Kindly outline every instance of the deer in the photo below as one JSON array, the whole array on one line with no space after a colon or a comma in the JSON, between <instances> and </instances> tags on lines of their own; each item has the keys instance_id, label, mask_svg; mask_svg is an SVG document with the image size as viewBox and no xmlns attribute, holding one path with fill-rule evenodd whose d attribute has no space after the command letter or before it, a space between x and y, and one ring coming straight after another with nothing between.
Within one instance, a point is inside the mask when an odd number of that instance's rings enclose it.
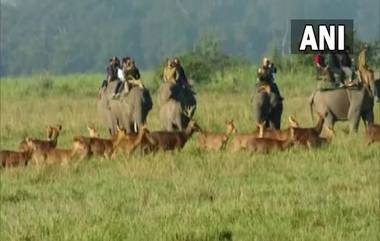
<instances>
[{"instance_id":1,"label":"deer","mask_svg":"<svg viewBox=\"0 0 380 241\"><path fill-rule=\"evenodd\" d=\"M256 123L256 125L257 129L262 131L261 136L262 134L261 138L266 138L278 140L283 141L289 140L291 137L291 128L298 128L299 126L298 122L293 118L295 117L290 116L289 119L290 127L287 128L282 130L273 129L269 129L265 127L265 123Z\"/></svg>"},{"instance_id":2,"label":"deer","mask_svg":"<svg viewBox=\"0 0 380 241\"><path fill-rule=\"evenodd\" d=\"M260 124L258 125L259 131L259 132L257 136L247 141L245 149L249 151L260 153L268 153L273 150L278 150L282 151L288 149L293 146L294 143L293 138L294 133L293 128L290 128L290 136L286 139L282 140L269 138L264 136L264 125Z\"/></svg>"},{"instance_id":3,"label":"deer","mask_svg":"<svg viewBox=\"0 0 380 241\"><path fill-rule=\"evenodd\" d=\"M86 151L86 155L89 156L95 155L105 157L106 159L110 159L114 151L114 143L116 142L117 138L117 134L115 134L111 139L107 139L96 137L91 137L77 136L73 138L73 145L77 147L79 149L84 150Z\"/></svg>"},{"instance_id":4,"label":"deer","mask_svg":"<svg viewBox=\"0 0 380 241\"><path fill-rule=\"evenodd\" d=\"M34 138L27 137L21 142L19 146L19 150L33 149L33 153L32 158L37 165L41 161L46 160L46 153L50 150L56 148L58 140L59 135L62 130L62 127L63 126L59 125L56 127L49 126L47 129L47 140L34 139Z\"/></svg>"},{"instance_id":5,"label":"deer","mask_svg":"<svg viewBox=\"0 0 380 241\"><path fill-rule=\"evenodd\" d=\"M55 126L57 127L49 126L47 128L47 140L33 139L28 137L30 141L33 141L38 149L41 150L46 150L51 148L55 148L57 145L59 135L62 130L62 126L61 125ZM21 150L21 151L29 148L25 138L19 145L19 150Z\"/></svg>"},{"instance_id":6,"label":"deer","mask_svg":"<svg viewBox=\"0 0 380 241\"><path fill-rule=\"evenodd\" d=\"M229 139L232 134L236 133L236 130L233 119L225 122L226 127L226 131L225 133L221 133L205 132L201 131L198 137L198 146L203 149L207 149L217 151L225 148L226 145Z\"/></svg>"},{"instance_id":7,"label":"deer","mask_svg":"<svg viewBox=\"0 0 380 241\"><path fill-rule=\"evenodd\" d=\"M303 128L299 127L299 124L293 119L289 119L291 125L294 132L293 139L294 137L295 144L302 146L309 147L307 148L319 147L324 142L326 142L332 138L330 138L324 139L320 137L323 127L325 116L324 114L318 113L319 117L318 121L316 125L316 126L308 128ZM331 128L327 128L327 130L330 134L328 135L332 136L333 131Z\"/></svg>"},{"instance_id":8,"label":"deer","mask_svg":"<svg viewBox=\"0 0 380 241\"><path fill-rule=\"evenodd\" d=\"M259 135L260 134L256 131L257 132L247 133L239 133L235 134L229 146L229 150L233 153L243 149L246 149L249 141L258 137Z\"/></svg>"},{"instance_id":9,"label":"deer","mask_svg":"<svg viewBox=\"0 0 380 241\"><path fill-rule=\"evenodd\" d=\"M136 151L136 149L140 146L141 146L143 153L147 153L153 150L151 146L151 141L149 137L148 136L150 132L149 131L146 127L145 125L141 124L138 127L138 132L137 134L133 133L128 134L124 131L118 131L117 137L115 142L113 143L114 147L114 151L113 156L114 154L115 156L118 151L122 151L125 155L129 155Z\"/></svg>"},{"instance_id":10,"label":"deer","mask_svg":"<svg viewBox=\"0 0 380 241\"><path fill-rule=\"evenodd\" d=\"M365 135L366 139L366 143L368 146L375 142L380 142L380 125L378 124L368 124L367 129Z\"/></svg>"},{"instance_id":11,"label":"deer","mask_svg":"<svg viewBox=\"0 0 380 241\"><path fill-rule=\"evenodd\" d=\"M34 155L38 155L37 161L37 165L41 163L38 162L43 160L44 164L58 164L65 165L74 158L76 151L75 149L64 149L54 148L40 149L37 145L32 139L28 138L26 140L27 145L33 150L34 154Z\"/></svg>"},{"instance_id":12,"label":"deer","mask_svg":"<svg viewBox=\"0 0 380 241\"><path fill-rule=\"evenodd\" d=\"M261 123L256 123L256 130L260 130L262 128L261 138L274 139L274 140L285 141L290 139L291 137L291 128L283 129L284 130L271 129L265 128L265 122ZM248 142L252 141L253 139L258 138L260 134L259 131L257 131L250 133L246 133L236 134L234 138L231 142L230 149L231 152L235 152L239 150L246 149L247 147Z\"/></svg>"},{"instance_id":13,"label":"deer","mask_svg":"<svg viewBox=\"0 0 380 241\"><path fill-rule=\"evenodd\" d=\"M94 135L97 135L96 130L90 128L89 131L92 136L92 137L77 136L73 138L73 144L77 149L82 150L85 154L86 152L85 156L89 157L93 155L96 155L104 157L109 160L113 155L115 143L121 138L122 132L126 132L125 131L124 129L117 126L117 130L115 134L109 139L94 137ZM91 132L90 129L95 130L94 132Z\"/></svg>"},{"instance_id":14,"label":"deer","mask_svg":"<svg viewBox=\"0 0 380 241\"><path fill-rule=\"evenodd\" d=\"M188 140L192 137L193 133L201 131L201 129L195 121L190 118L192 109L187 107L184 112L185 116L189 117L190 119L186 128L182 131L160 131L150 132L149 137L150 142L155 145L158 150L166 151L171 150L179 150L183 148Z\"/></svg>"},{"instance_id":15,"label":"deer","mask_svg":"<svg viewBox=\"0 0 380 241\"><path fill-rule=\"evenodd\" d=\"M33 150L27 146L21 151L1 150L0 153L0 160L1 166L4 168L9 167L22 166L20 165L26 166L31 158L32 158Z\"/></svg>"}]
</instances>

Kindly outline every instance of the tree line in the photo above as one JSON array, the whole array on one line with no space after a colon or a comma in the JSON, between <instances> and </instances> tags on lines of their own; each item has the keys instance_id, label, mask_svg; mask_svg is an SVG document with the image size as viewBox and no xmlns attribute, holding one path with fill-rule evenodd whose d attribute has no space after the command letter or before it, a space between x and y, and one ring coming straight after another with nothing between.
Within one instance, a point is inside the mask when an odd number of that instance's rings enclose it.
<instances>
[{"instance_id":1,"label":"tree line","mask_svg":"<svg viewBox=\"0 0 380 241\"><path fill-rule=\"evenodd\" d=\"M218 40L219 46L223 53L256 62L263 54L267 53L275 46L281 56L289 53L290 18L343 18L354 19L355 26L359 38L371 42L380 39L379 16L380 3L376 0L349 0L341 1L321 0L317 1L307 0L284 1L280 0L194 0L190 1L178 0L109 0L105 1L89 0L3 0L1 4L1 48L0 75L24 75L44 71L61 74L77 72L102 72L110 56L115 55L122 56L129 55L134 57L139 66L146 69L154 67L167 57L181 55L190 52L196 52L196 48L205 36L212 36Z\"/></svg>"}]
</instances>

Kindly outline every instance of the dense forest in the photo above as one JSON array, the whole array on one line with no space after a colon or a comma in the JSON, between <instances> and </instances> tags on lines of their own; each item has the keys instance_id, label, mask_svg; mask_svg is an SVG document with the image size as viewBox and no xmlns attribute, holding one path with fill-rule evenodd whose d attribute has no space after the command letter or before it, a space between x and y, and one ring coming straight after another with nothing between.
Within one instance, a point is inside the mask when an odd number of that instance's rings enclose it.
<instances>
[{"instance_id":1,"label":"dense forest","mask_svg":"<svg viewBox=\"0 0 380 241\"><path fill-rule=\"evenodd\" d=\"M211 36L219 41L221 48L225 53L243 57L254 62L274 45L279 49L280 55L289 53L290 18L338 18L353 19L358 39L372 42L380 39L380 0L374 0L238 0L111 0L1 0L1 48L0 75L14 75L48 71L59 74L77 72L98 72L103 71L108 58L113 55L132 55L141 68L151 68L159 63L167 56L179 55L194 49L195 43L205 36Z\"/></svg>"}]
</instances>

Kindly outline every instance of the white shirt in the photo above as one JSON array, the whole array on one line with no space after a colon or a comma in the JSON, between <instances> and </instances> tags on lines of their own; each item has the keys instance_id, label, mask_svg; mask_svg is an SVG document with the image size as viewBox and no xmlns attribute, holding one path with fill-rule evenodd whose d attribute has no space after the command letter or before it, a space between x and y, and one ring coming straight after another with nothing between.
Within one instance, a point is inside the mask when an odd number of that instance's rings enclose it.
<instances>
[{"instance_id":1,"label":"white shirt","mask_svg":"<svg viewBox=\"0 0 380 241\"><path fill-rule=\"evenodd\" d=\"M120 80L124 82L125 82L126 78L125 80L125 76L124 73L122 69L118 68L117 75Z\"/></svg>"}]
</instances>

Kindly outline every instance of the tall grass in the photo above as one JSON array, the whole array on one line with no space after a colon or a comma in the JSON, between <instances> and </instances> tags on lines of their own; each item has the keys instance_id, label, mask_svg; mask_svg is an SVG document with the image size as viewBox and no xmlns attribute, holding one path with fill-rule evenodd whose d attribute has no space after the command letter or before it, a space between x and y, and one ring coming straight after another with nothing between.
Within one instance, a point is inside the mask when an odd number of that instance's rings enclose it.
<instances>
[{"instance_id":1,"label":"tall grass","mask_svg":"<svg viewBox=\"0 0 380 241\"><path fill-rule=\"evenodd\" d=\"M297 148L284 152L276 152L269 155L251 155L247 153L211 152L199 151L194 137L185 147L183 151L144 156L119 157L115 160L92 159L73 163L67 167L56 166L16 168L1 171L0 210L0 240L204 240L378 240L379 214L379 144L368 147L363 144L363 126L358 134L346 135L343 130L347 128L348 123L337 123L336 136L331 144L319 150L305 150ZM106 129L96 111L97 90L104 75L87 75L55 76L46 75L1 80L1 130L0 135L1 149L15 149L22 138L26 136L45 138L45 126L59 123L64 126L59 141L59 147L70 147L73 135L87 135L85 125L94 124L100 131L101 136L107 136ZM211 83L201 86L194 84L199 104L195 118L205 130L223 131L224 120L234 118L239 132L254 130L250 98L255 78L253 69L248 68L226 73L217 73ZM285 98L284 117L295 115L303 127L312 125L307 100L315 85L311 72L300 74L278 75L277 81ZM153 98L156 104L156 91L159 84L152 73L143 73L144 83L154 94ZM148 118L148 127L152 130L161 129L158 119L158 108L155 104ZM380 122L380 107L376 104L376 121ZM285 117L282 125L287 126Z\"/></svg>"}]
</instances>

